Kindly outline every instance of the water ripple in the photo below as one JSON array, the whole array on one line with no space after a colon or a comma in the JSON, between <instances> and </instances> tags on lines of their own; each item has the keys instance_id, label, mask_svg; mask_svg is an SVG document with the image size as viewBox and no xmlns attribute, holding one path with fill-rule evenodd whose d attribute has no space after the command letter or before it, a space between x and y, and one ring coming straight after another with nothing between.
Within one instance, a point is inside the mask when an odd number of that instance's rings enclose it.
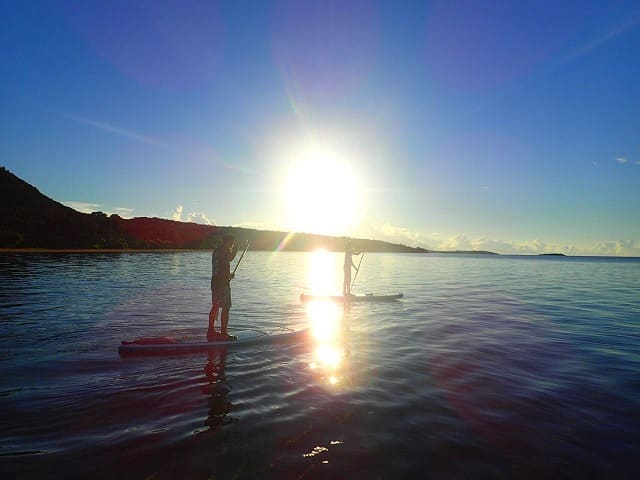
<instances>
[{"instance_id":1,"label":"water ripple","mask_svg":"<svg viewBox=\"0 0 640 480\"><path fill-rule=\"evenodd\" d=\"M639 472L640 408L640 262L635 260L433 255L367 255L357 282L361 292L405 293L402 302L355 305L343 315L341 335L332 343L282 346L264 345L248 349L164 358L120 360L115 349L122 338L161 335L203 339L210 305L208 252L193 253L0 255L0 473L3 477L94 478L175 478L179 477L256 478L594 478L634 478ZM307 314L297 297L308 285L306 253L248 253L233 284L232 328L270 330L284 325L306 326ZM99 455L103 459L99 469L89 459ZM333 257L339 271L341 258Z\"/></svg>"}]
</instances>

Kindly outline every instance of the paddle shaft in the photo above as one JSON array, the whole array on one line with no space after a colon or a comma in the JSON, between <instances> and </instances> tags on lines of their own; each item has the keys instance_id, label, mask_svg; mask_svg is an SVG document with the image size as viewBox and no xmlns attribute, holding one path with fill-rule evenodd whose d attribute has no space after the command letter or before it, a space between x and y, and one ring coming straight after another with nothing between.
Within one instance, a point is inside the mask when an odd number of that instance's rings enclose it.
<instances>
[{"instance_id":1,"label":"paddle shaft","mask_svg":"<svg viewBox=\"0 0 640 480\"><path fill-rule=\"evenodd\" d=\"M352 290L360 268L360 266L364 257L365 252L362 252L362 256L361 257L357 268L356 269L356 274L355 274L351 285L350 290Z\"/></svg>"},{"instance_id":2,"label":"paddle shaft","mask_svg":"<svg viewBox=\"0 0 640 480\"><path fill-rule=\"evenodd\" d=\"M249 242L247 242L247 244L238 261L232 273L232 275L234 275L247 250L249 247Z\"/></svg>"}]
</instances>

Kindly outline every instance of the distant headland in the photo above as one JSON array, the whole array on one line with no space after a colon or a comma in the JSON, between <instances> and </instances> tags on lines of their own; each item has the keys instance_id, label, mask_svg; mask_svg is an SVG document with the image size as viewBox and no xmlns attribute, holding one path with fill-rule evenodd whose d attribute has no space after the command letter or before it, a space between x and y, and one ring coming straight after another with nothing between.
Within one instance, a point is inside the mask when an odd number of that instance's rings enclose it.
<instances>
[{"instance_id":1,"label":"distant headland","mask_svg":"<svg viewBox=\"0 0 640 480\"><path fill-rule=\"evenodd\" d=\"M104 252L158 250L205 250L213 248L224 234L233 234L238 241L251 241L251 250L309 251L322 248L332 251L341 251L344 247L344 238L313 234L263 230L226 226L216 226L145 217L126 219L116 214L108 215L101 212L81 213L44 195L35 187L14 175L4 167L0 167L0 249L8 250L73 251L96 251ZM357 239L360 248L368 252L415 253L493 254L485 251L464 251L442 252L377 240Z\"/></svg>"}]
</instances>

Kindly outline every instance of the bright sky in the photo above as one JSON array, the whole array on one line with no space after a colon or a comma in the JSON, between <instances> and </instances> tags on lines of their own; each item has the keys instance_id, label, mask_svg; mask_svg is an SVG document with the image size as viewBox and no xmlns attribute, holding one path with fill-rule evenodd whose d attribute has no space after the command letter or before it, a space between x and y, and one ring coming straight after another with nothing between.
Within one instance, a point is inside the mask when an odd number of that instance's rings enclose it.
<instances>
[{"instance_id":1,"label":"bright sky","mask_svg":"<svg viewBox=\"0 0 640 480\"><path fill-rule=\"evenodd\" d=\"M177 219L206 223L366 237L438 249L485 249L502 253L546 253L640 255L640 3L636 1L333 1L121 1L4 1L0 21L0 163L48 195L80 210Z\"/></svg>"}]
</instances>

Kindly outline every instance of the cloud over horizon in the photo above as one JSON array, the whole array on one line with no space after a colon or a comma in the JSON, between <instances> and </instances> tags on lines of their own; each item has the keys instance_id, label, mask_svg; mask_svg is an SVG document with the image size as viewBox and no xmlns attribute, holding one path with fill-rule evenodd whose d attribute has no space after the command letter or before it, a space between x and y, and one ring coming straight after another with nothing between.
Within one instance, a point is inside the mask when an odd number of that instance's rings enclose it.
<instances>
[{"instance_id":1,"label":"cloud over horizon","mask_svg":"<svg viewBox=\"0 0 640 480\"><path fill-rule=\"evenodd\" d=\"M62 204L75 210L81 213L92 213L98 211L102 211L103 204L87 202L75 201L63 201Z\"/></svg>"},{"instance_id":2,"label":"cloud over horizon","mask_svg":"<svg viewBox=\"0 0 640 480\"><path fill-rule=\"evenodd\" d=\"M179 204L171 213L171 219L175 221L196 223L200 224L211 225L215 225L215 222L209 218L204 212L192 212L186 213L186 220L182 218L184 212L184 208L182 204Z\"/></svg>"},{"instance_id":3,"label":"cloud over horizon","mask_svg":"<svg viewBox=\"0 0 640 480\"><path fill-rule=\"evenodd\" d=\"M214 222L206 216L206 214L202 212L190 212L187 216L187 217L186 221L189 222L202 224L209 225L214 225Z\"/></svg>"},{"instance_id":4,"label":"cloud over horizon","mask_svg":"<svg viewBox=\"0 0 640 480\"><path fill-rule=\"evenodd\" d=\"M179 204L174 211L171 212L171 216L172 220L177 221L182 221L183 204Z\"/></svg>"},{"instance_id":5,"label":"cloud over horizon","mask_svg":"<svg viewBox=\"0 0 640 480\"><path fill-rule=\"evenodd\" d=\"M429 250L442 251L488 251L501 254L528 255L536 255L546 253L560 253L573 256L640 256L640 239L601 240L588 245L559 244L536 238L528 240L518 241L491 238L486 236L475 237L460 233L440 240L440 234L416 232L407 228L384 223L377 227L369 226L370 230L364 236L386 241L425 248Z\"/></svg>"},{"instance_id":6,"label":"cloud over horizon","mask_svg":"<svg viewBox=\"0 0 640 480\"><path fill-rule=\"evenodd\" d=\"M133 215L134 209L125 207L110 207L97 203L77 201L63 201L62 204L79 212L88 214L96 212L101 212L107 215L116 214L124 218L131 218Z\"/></svg>"},{"instance_id":7,"label":"cloud over horizon","mask_svg":"<svg viewBox=\"0 0 640 480\"><path fill-rule=\"evenodd\" d=\"M462 233L440 243L436 246L435 250L474 250L489 251L502 254L529 255L535 255L549 253L561 253L571 256L640 256L640 240L630 239L624 239L613 241L600 241L587 246L578 246L570 244L560 244L548 242L538 239L534 239L522 241L513 241L497 239L492 239L485 237L470 238Z\"/></svg>"},{"instance_id":8,"label":"cloud over horizon","mask_svg":"<svg viewBox=\"0 0 640 480\"><path fill-rule=\"evenodd\" d=\"M536 238L528 240L518 241L491 238L486 236L475 237L461 233L441 239L441 233L424 233L388 223L370 224L352 234L356 237L380 240L438 251L487 251L507 255L536 255L546 253L561 253L571 256L623 256L640 257L640 239L599 240L589 245L560 244ZM101 211L109 215L115 213L124 218L131 218L134 210L130 208L122 207L107 209L101 204L88 202L68 201L61 203L82 213ZM179 204L169 215L172 220L197 223L207 225L216 225L215 221L202 212L185 212L183 205ZM232 226L261 230L284 231L286 230L268 223L247 221L238 223Z\"/></svg>"},{"instance_id":9,"label":"cloud over horizon","mask_svg":"<svg viewBox=\"0 0 640 480\"><path fill-rule=\"evenodd\" d=\"M133 215L133 209L124 207L116 207L115 209L117 214L122 217L125 218L131 218Z\"/></svg>"}]
</instances>

